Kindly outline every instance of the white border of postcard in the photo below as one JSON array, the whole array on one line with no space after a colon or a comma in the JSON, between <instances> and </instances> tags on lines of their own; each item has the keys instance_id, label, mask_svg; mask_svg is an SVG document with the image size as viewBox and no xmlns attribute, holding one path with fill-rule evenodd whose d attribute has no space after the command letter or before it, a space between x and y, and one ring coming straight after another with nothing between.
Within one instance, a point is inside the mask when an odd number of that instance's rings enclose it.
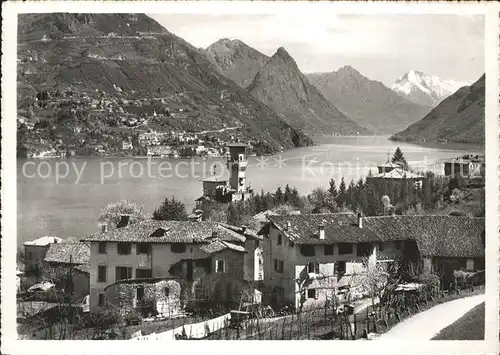
<instances>
[{"instance_id":1,"label":"white border of postcard","mask_svg":"<svg viewBox=\"0 0 500 355\"><path fill-rule=\"evenodd\" d=\"M12 1L2 3L2 150L1 190L2 202L2 236L1 241L2 261L1 299L2 331L2 353L13 354L62 354L145 353L219 353L276 353L284 350L289 354L308 354L319 351L330 353L368 353L379 352L385 354L413 353L426 354L498 354L499 328L499 208L499 171L493 168L499 166L498 102L499 98L499 4L494 2L444 3L399 3L381 2L375 3L281 2L213 1L191 2L144 2L118 1L104 2L82 1L42 1L17 3ZM223 343L214 341L192 341L174 342L167 346L158 342L108 341L39 341L17 340L14 272L15 268L17 215L16 210L16 130L16 69L17 13L70 12L88 13L97 12L120 13L197 13L232 14L298 12L306 16L312 16L319 11L332 11L336 13L375 14L419 13L424 14L486 14L485 40L486 60L486 163L488 167L486 179L486 242L487 246L486 261L487 265L486 288L486 328L484 341L375 341L297 341L292 344L288 341L265 342L261 341L227 341Z\"/></svg>"}]
</instances>

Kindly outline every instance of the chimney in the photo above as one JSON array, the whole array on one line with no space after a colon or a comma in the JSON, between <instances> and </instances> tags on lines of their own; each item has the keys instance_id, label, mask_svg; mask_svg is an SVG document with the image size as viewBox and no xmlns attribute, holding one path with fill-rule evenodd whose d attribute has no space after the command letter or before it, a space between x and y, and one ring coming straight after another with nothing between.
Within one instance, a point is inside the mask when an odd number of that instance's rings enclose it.
<instances>
[{"instance_id":1,"label":"chimney","mask_svg":"<svg viewBox=\"0 0 500 355\"><path fill-rule=\"evenodd\" d=\"M54 243L57 243L58 241L56 237L54 237Z\"/></svg>"},{"instance_id":2,"label":"chimney","mask_svg":"<svg viewBox=\"0 0 500 355\"><path fill-rule=\"evenodd\" d=\"M244 225L242 226L241 227L242 233L245 233L247 227Z\"/></svg>"},{"instance_id":3,"label":"chimney","mask_svg":"<svg viewBox=\"0 0 500 355\"><path fill-rule=\"evenodd\" d=\"M122 215L120 221L117 225L117 228L121 228L127 226L129 222L130 215Z\"/></svg>"},{"instance_id":4,"label":"chimney","mask_svg":"<svg viewBox=\"0 0 500 355\"><path fill-rule=\"evenodd\" d=\"M318 226L318 236L320 240L324 240L325 238L325 226L322 224Z\"/></svg>"},{"instance_id":5,"label":"chimney","mask_svg":"<svg viewBox=\"0 0 500 355\"><path fill-rule=\"evenodd\" d=\"M101 226L101 230L103 233L107 232L107 226L108 228L107 224L102 224Z\"/></svg>"},{"instance_id":6,"label":"chimney","mask_svg":"<svg viewBox=\"0 0 500 355\"><path fill-rule=\"evenodd\" d=\"M363 223L362 215L363 214L359 213L357 215L357 224L358 228L362 228L362 221Z\"/></svg>"},{"instance_id":7,"label":"chimney","mask_svg":"<svg viewBox=\"0 0 500 355\"><path fill-rule=\"evenodd\" d=\"M216 230L213 230L212 233L212 238L218 240L218 234Z\"/></svg>"},{"instance_id":8,"label":"chimney","mask_svg":"<svg viewBox=\"0 0 500 355\"><path fill-rule=\"evenodd\" d=\"M287 222L286 228L287 230L291 228L291 223L292 222L288 221Z\"/></svg>"}]
</instances>

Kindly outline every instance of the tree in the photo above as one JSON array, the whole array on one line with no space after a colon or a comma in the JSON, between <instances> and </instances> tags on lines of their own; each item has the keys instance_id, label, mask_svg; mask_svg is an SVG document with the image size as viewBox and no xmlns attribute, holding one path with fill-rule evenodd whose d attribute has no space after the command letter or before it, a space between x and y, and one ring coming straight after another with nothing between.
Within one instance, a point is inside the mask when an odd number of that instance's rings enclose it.
<instances>
[{"instance_id":1,"label":"tree","mask_svg":"<svg viewBox=\"0 0 500 355\"><path fill-rule=\"evenodd\" d=\"M321 187L316 187L311 193L308 197L308 198L310 202L314 207L313 213L317 213L324 209L330 210L332 208L333 209L337 207L335 206L334 205L334 201L330 200L328 192L325 189Z\"/></svg>"},{"instance_id":2,"label":"tree","mask_svg":"<svg viewBox=\"0 0 500 355\"><path fill-rule=\"evenodd\" d=\"M398 145L392 159L392 163L399 164L404 170L408 170L408 165L406 160L401 150Z\"/></svg>"},{"instance_id":3,"label":"tree","mask_svg":"<svg viewBox=\"0 0 500 355\"><path fill-rule=\"evenodd\" d=\"M336 199L338 193L336 184L334 179L332 177L329 182L329 187L328 191L330 195L333 199Z\"/></svg>"},{"instance_id":4,"label":"tree","mask_svg":"<svg viewBox=\"0 0 500 355\"><path fill-rule=\"evenodd\" d=\"M290 204L285 203L280 205L279 205L272 209L273 212L279 214L277 215L281 215L285 216L290 215L298 210L294 206Z\"/></svg>"},{"instance_id":5,"label":"tree","mask_svg":"<svg viewBox=\"0 0 500 355\"><path fill-rule=\"evenodd\" d=\"M340 185L339 184L338 194L336 198L336 204L342 208L343 206L346 201L347 195L346 197L347 189L346 184L344 178L342 177Z\"/></svg>"},{"instance_id":6,"label":"tree","mask_svg":"<svg viewBox=\"0 0 500 355\"><path fill-rule=\"evenodd\" d=\"M175 220L180 221L187 220L188 214L187 214L185 205L182 201L176 200L173 195L171 201L167 197L160 207L156 209L153 214L153 219L158 220Z\"/></svg>"},{"instance_id":7,"label":"tree","mask_svg":"<svg viewBox=\"0 0 500 355\"><path fill-rule=\"evenodd\" d=\"M235 206L233 203L230 203L227 210L227 223L231 225L239 225L240 223L240 215L239 211Z\"/></svg>"},{"instance_id":8,"label":"tree","mask_svg":"<svg viewBox=\"0 0 500 355\"><path fill-rule=\"evenodd\" d=\"M281 203L285 202L284 195L284 194L281 187L278 187L274 195L275 203L277 204L281 204Z\"/></svg>"},{"instance_id":9,"label":"tree","mask_svg":"<svg viewBox=\"0 0 500 355\"><path fill-rule=\"evenodd\" d=\"M107 224L109 229L116 228L116 226L120 221L122 215L130 215L129 224L140 222L146 218L142 212L142 207L140 208L134 203L130 201L126 200L115 202L109 204L104 208L101 211L99 215L98 220L101 224Z\"/></svg>"},{"instance_id":10,"label":"tree","mask_svg":"<svg viewBox=\"0 0 500 355\"><path fill-rule=\"evenodd\" d=\"M391 214L394 209L393 205L391 203L389 196L385 195L383 197L382 195L381 201L384 207L384 215L386 215Z\"/></svg>"}]
</instances>

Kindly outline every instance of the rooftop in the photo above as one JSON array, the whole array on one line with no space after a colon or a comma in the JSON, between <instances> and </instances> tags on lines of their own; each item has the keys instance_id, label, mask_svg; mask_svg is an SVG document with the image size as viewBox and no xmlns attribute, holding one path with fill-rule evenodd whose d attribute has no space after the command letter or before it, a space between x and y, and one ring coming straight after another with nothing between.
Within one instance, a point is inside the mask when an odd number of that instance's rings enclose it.
<instances>
[{"instance_id":1,"label":"rooftop","mask_svg":"<svg viewBox=\"0 0 500 355\"><path fill-rule=\"evenodd\" d=\"M201 180L204 182L221 182L226 183L227 181L227 179L221 178L215 175L213 176L211 176Z\"/></svg>"},{"instance_id":2,"label":"rooftop","mask_svg":"<svg viewBox=\"0 0 500 355\"><path fill-rule=\"evenodd\" d=\"M246 148L251 146L245 143L229 143L225 145L227 146L226 147L232 148L233 147L242 147Z\"/></svg>"},{"instance_id":3,"label":"rooftop","mask_svg":"<svg viewBox=\"0 0 500 355\"><path fill-rule=\"evenodd\" d=\"M194 222L196 221L167 221L147 220L141 222L130 224L125 227L86 236L82 240L86 241L131 242L164 243L208 243L210 238L216 234L220 240L231 242L243 242L246 240L245 236L216 222L208 221Z\"/></svg>"},{"instance_id":4,"label":"rooftop","mask_svg":"<svg viewBox=\"0 0 500 355\"><path fill-rule=\"evenodd\" d=\"M357 216L351 213L338 213L336 214L323 214L284 216L269 216L271 224L275 225L286 237L296 244L323 244L371 242L406 240L411 240L415 241L422 256L461 257L484 257L485 253L483 242L485 231L485 218L439 215L413 216L391 216L363 217L362 229L357 226ZM324 225L325 233L325 240L320 240L317 235L319 225ZM258 233L263 234L270 227L270 223Z\"/></svg>"},{"instance_id":5,"label":"rooftop","mask_svg":"<svg viewBox=\"0 0 500 355\"><path fill-rule=\"evenodd\" d=\"M45 256L44 261L48 262L57 263L88 264L90 261L90 249L89 245L79 242L74 243L59 243L51 244Z\"/></svg>"},{"instance_id":6,"label":"rooftop","mask_svg":"<svg viewBox=\"0 0 500 355\"><path fill-rule=\"evenodd\" d=\"M233 244L228 242L217 240L216 240L208 244L202 245L199 249L205 253L207 254L211 254L219 252L228 249L233 250L239 252L246 252L245 248L241 246Z\"/></svg>"},{"instance_id":7,"label":"rooftop","mask_svg":"<svg viewBox=\"0 0 500 355\"><path fill-rule=\"evenodd\" d=\"M27 241L23 244L25 245L38 246L46 246L53 243L61 243L65 241L61 238L53 236L45 236L32 241Z\"/></svg>"},{"instance_id":8,"label":"rooftop","mask_svg":"<svg viewBox=\"0 0 500 355\"><path fill-rule=\"evenodd\" d=\"M423 178L423 176L421 175L416 174L412 172L401 169L403 168L398 167L388 172L385 172L371 176L366 177L369 178L377 178L398 179L405 179L403 178L412 179Z\"/></svg>"},{"instance_id":9,"label":"rooftop","mask_svg":"<svg viewBox=\"0 0 500 355\"><path fill-rule=\"evenodd\" d=\"M401 165L399 164L397 164L389 161L382 164L379 164L378 167L388 167L397 168L401 168Z\"/></svg>"}]
</instances>

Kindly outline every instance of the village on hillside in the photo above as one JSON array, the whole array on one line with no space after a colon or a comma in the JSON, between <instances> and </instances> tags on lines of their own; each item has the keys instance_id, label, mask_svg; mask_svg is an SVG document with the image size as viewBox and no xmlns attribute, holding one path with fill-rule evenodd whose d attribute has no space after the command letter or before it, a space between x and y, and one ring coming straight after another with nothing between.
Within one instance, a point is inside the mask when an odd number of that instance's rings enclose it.
<instances>
[{"instance_id":1,"label":"village on hillside","mask_svg":"<svg viewBox=\"0 0 500 355\"><path fill-rule=\"evenodd\" d=\"M444 162L444 176L433 176L411 171L400 149L365 180L364 195L375 194L381 210L369 212L374 206L359 208L363 205L352 200L359 186L346 187L343 180L338 189L331 181L329 191L318 189L306 198L310 201L309 210L304 207L296 190L288 187L273 194L256 193L249 188L246 176L248 145L240 143L227 144L228 180L210 177L202 181L202 194L189 214L181 201L168 198L151 216L143 216L137 206L125 200L104 208L100 218L101 230L93 234L74 237L62 236L45 236L25 243L18 256L17 312L19 337L27 339L375 339L408 317L437 305L470 296L481 299L485 280L485 226L484 211L466 212L467 197L484 191L484 160L477 156L467 155ZM403 211L395 202L427 194L443 209L425 211L421 205L407 205ZM247 210L251 204L260 204L249 215Z\"/></svg>"}]
</instances>

